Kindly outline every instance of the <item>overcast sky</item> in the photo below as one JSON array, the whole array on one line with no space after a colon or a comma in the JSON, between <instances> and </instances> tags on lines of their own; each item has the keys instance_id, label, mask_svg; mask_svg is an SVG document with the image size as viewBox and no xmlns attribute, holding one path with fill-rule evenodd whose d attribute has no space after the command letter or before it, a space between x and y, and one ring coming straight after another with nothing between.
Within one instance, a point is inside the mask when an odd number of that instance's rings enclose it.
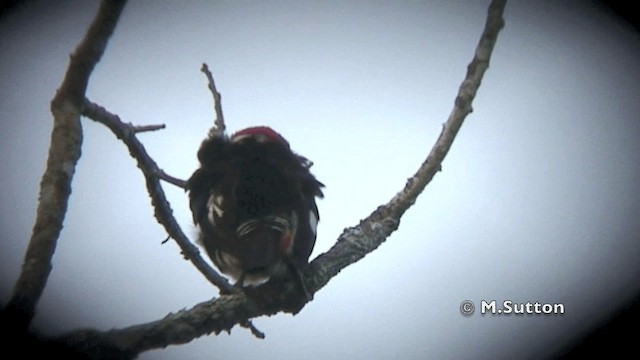
<instances>
[{"instance_id":1,"label":"overcast sky","mask_svg":"<svg viewBox=\"0 0 640 360\"><path fill-rule=\"evenodd\" d=\"M474 106L439 173L402 220L399 230L378 250L339 274L296 316L282 314L253 320L267 337L258 341L245 329L235 327L230 334L203 337L185 345L144 353L140 359L343 358L357 359L508 358L549 355L610 314L640 290L639 194L640 170L639 36L634 29L588 2L508 2L505 23ZM295 151L314 161L313 172L326 186L326 199L319 202L321 221L313 257L329 249L344 228L353 225L396 194L425 158L448 116L483 27L489 1L365 2L223 2L133 1L127 5L104 56L91 77L87 96L128 122L141 125L165 123L166 130L139 135L151 155L167 173L186 180L197 166L196 152L213 121L212 100L199 66L207 61L222 95L225 116L230 132L252 125L269 125L284 135ZM50 335L85 326L105 330L151 321L211 298L217 292L191 264L183 259L175 242L160 245L167 235L155 220L141 174L124 146L103 126L83 118L84 141L69 207L48 283L33 326ZM20 7L0 21L0 171L3 185L0 189L0 303L8 302L33 225L40 178L44 170L52 122L48 105L64 75L69 57L95 14L97 1L46 1ZM460 315L462 300L532 302L564 304L566 313L555 316ZM177 218L189 235L195 237L185 192L168 184L163 184Z\"/></svg>"}]
</instances>

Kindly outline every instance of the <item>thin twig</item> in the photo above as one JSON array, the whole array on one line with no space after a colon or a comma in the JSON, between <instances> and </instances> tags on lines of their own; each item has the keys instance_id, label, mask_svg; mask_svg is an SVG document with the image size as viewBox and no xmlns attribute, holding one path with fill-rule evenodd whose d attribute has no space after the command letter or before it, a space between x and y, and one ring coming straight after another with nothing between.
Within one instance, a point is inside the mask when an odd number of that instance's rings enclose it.
<instances>
[{"instance_id":1,"label":"thin twig","mask_svg":"<svg viewBox=\"0 0 640 360\"><path fill-rule=\"evenodd\" d=\"M147 125L137 126L130 124L129 124L131 128L134 133L138 133L154 131L155 131L167 128L165 124L151 125Z\"/></svg>"},{"instance_id":2,"label":"thin twig","mask_svg":"<svg viewBox=\"0 0 640 360\"><path fill-rule=\"evenodd\" d=\"M153 159L149 156L144 147L136 137L131 125L121 121L118 116L110 113L102 107L85 98L82 115L105 125L120 139L125 143L131 155L137 162L145 177L148 192L152 200L152 204L155 210L155 216L159 223L163 225L168 234L177 242L182 252L210 282L225 292L231 292L233 288L226 279L217 273L200 255L198 248L190 242L188 238L183 232L173 215L172 210L159 181L159 174L164 174Z\"/></svg>"},{"instance_id":3,"label":"thin twig","mask_svg":"<svg viewBox=\"0 0 640 360\"><path fill-rule=\"evenodd\" d=\"M248 321L240 322L241 327L248 328L251 332L256 338L263 339L265 338L265 334L261 331L255 327L251 321L247 320Z\"/></svg>"},{"instance_id":4,"label":"thin twig","mask_svg":"<svg viewBox=\"0 0 640 360\"><path fill-rule=\"evenodd\" d=\"M11 321L12 333L26 330L35 312L36 305L45 287L52 267L51 262L63 224L71 191L71 185L76 166L81 154L82 132L80 121L80 112L90 76L95 66L99 61L113 32L126 1L103 1L97 14L82 41L71 56L65 77L61 85L51 103L51 109L54 120L46 169L41 180L39 199L35 222L25 256L21 273L14 287L12 296L5 310L6 320Z\"/></svg>"},{"instance_id":5,"label":"thin twig","mask_svg":"<svg viewBox=\"0 0 640 360\"><path fill-rule=\"evenodd\" d=\"M203 62L201 70L207 77L208 81L208 86L213 96L215 113L216 117L214 121L214 126L210 129L209 134L210 137L218 136L223 135L226 129L225 121L222 110L221 99L221 94L217 91L212 73L210 71L207 64Z\"/></svg>"},{"instance_id":6,"label":"thin twig","mask_svg":"<svg viewBox=\"0 0 640 360\"><path fill-rule=\"evenodd\" d=\"M178 178L176 178L168 174L161 169L157 169L155 173L156 176L162 180L169 183L181 188L184 189L186 188L186 181Z\"/></svg>"}]
</instances>

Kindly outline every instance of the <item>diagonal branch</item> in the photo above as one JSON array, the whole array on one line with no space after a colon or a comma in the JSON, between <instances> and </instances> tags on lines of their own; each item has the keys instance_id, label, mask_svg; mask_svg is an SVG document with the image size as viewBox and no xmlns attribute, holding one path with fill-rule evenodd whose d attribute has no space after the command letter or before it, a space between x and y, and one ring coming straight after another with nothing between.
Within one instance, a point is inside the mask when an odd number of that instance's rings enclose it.
<instances>
[{"instance_id":1,"label":"diagonal branch","mask_svg":"<svg viewBox=\"0 0 640 360\"><path fill-rule=\"evenodd\" d=\"M81 156L82 134L80 115L82 104L91 74L95 66L99 61L113 32L126 1L104 1L91 25L82 41L71 56L66 75L50 105L54 121L46 169L41 180L39 199L35 222L25 256L22 271L14 287L12 297L7 305L6 312L14 326L14 330L25 330L34 316L36 305L45 287L52 267L51 262L63 224L71 191L71 185L77 162Z\"/></svg>"},{"instance_id":2,"label":"diagonal branch","mask_svg":"<svg viewBox=\"0 0 640 360\"><path fill-rule=\"evenodd\" d=\"M200 255L198 248L191 243L173 216L172 210L159 181L161 179L183 188L185 187L185 182L166 174L148 154L142 143L136 137L137 132L155 130L165 127L161 125L137 126L121 121L118 116L110 113L102 107L85 99L83 111L83 115L106 126L115 134L117 138L123 141L128 148L131 155L137 162L145 178L148 192L152 200L152 204L155 210L155 216L159 223L163 225L171 238L175 239L181 249L182 254L193 263L196 268L213 284L219 288L223 293L231 293L236 290L229 282L210 266ZM241 323L242 326L248 328L255 337L263 339L265 335L254 326L250 321L246 320Z\"/></svg>"},{"instance_id":3,"label":"diagonal branch","mask_svg":"<svg viewBox=\"0 0 640 360\"><path fill-rule=\"evenodd\" d=\"M481 83L482 77L488 68L491 55L499 32L504 26L503 16L506 0L493 0L489 7L486 23L473 59L467 68L467 74L459 89L453 109L438 139L425 160L415 174L407 180L405 187L386 204L379 207L358 225L347 229L340 236L336 244L327 252L317 257L305 271L306 279L310 291L315 292L327 284L329 280L347 266L359 260L382 244L391 233L397 229L402 216L437 173L467 115L472 112L472 102Z\"/></svg>"},{"instance_id":4,"label":"diagonal branch","mask_svg":"<svg viewBox=\"0 0 640 360\"><path fill-rule=\"evenodd\" d=\"M414 176L409 178L404 188L386 204L379 207L357 225L346 229L332 248L319 256L303 271L308 290L313 293L325 286L329 280L346 267L362 258L380 246L392 232L398 228L400 219L439 170L465 118L472 110L471 105L488 65L499 32L504 25L503 14L506 0L493 0L489 8L486 24L473 59L468 67L466 76L456 98L454 108L433 148ZM290 286L281 293L281 301L268 304L255 302L244 293L236 293L198 304L189 309L170 314L160 320L121 329L116 329L104 332L82 330L68 334L60 341L89 351L98 344L122 351L136 353L173 344L182 344L212 332L228 331L236 324L257 316L274 314L283 310L283 305L289 297L293 296L295 286ZM270 281L261 286L272 287L277 285Z\"/></svg>"},{"instance_id":5,"label":"diagonal branch","mask_svg":"<svg viewBox=\"0 0 640 360\"><path fill-rule=\"evenodd\" d=\"M85 98L82 114L87 117L108 127L117 137L125 143L131 155L137 162L145 178L146 184L158 222L163 225L169 236L177 242L184 256L193 263L198 270L213 284L223 291L230 292L234 289L226 279L216 272L200 255L198 248L190 242L177 222L159 180L161 176L167 178L168 176L159 168L157 164L149 155L143 145L136 137L136 127L121 121L119 117L110 113L102 107ZM176 179L181 182L184 188L184 181Z\"/></svg>"}]
</instances>

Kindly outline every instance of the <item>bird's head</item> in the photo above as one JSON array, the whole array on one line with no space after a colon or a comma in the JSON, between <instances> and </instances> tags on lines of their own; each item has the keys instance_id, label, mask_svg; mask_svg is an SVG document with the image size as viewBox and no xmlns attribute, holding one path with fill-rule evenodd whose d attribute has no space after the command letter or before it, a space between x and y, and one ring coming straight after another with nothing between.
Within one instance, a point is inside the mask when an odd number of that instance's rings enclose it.
<instances>
[{"instance_id":1,"label":"bird's head","mask_svg":"<svg viewBox=\"0 0 640 360\"><path fill-rule=\"evenodd\" d=\"M258 126L256 127L251 127L235 132L230 138L231 143L239 143L245 140L249 139L253 139L260 143L264 143L271 142L278 143L288 148L290 147L288 141L278 133L269 127L263 126Z\"/></svg>"}]
</instances>

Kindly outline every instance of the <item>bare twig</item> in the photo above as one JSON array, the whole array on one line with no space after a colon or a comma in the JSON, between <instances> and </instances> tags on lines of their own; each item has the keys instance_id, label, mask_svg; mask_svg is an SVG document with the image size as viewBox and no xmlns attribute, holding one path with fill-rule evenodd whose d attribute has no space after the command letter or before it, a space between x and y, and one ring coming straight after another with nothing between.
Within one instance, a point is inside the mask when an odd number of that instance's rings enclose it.
<instances>
[{"instance_id":1,"label":"bare twig","mask_svg":"<svg viewBox=\"0 0 640 360\"><path fill-rule=\"evenodd\" d=\"M32 234L25 256L22 271L14 287L12 297L7 305L6 312L14 327L12 331L19 331L27 328L34 314L36 305L46 285L49 274L52 268L51 261L63 224L71 191L71 185L77 162L81 156L82 131L80 120L80 112L90 76L95 66L99 61L113 32L126 1L104 1L81 43L71 56L66 75L50 105L54 120L46 169L41 180L38 208Z\"/></svg>"},{"instance_id":2,"label":"bare twig","mask_svg":"<svg viewBox=\"0 0 640 360\"><path fill-rule=\"evenodd\" d=\"M178 187L185 189L186 187L186 181L181 179L176 178L170 175L169 175L161 169L157 169L155 173L155 175L159 178L164 181L172 184Z\"/></svg>"},{"instance_id":3,"label":"bare twig","mask_svg":"<svg viewBox=\"0 0 640 360\"><path fill-rule=\"evenodd\" d=\"M486 24L474 57L467 69L467 74L459 90L454 107L438 139L427 157L413 177L409 178L404 188L386 204L379 207L357 225L346 229L332 248L319 256L303 271L305 282L310 292L316 292L343 269L379 247L398 226L400 218L415 201L418 196L439 170L442 162L449 150L465 118L472 110L471 104L486 70L499 32L504 25L503 14L506 0L493 0L489 8ZM89 347L96 343L105 344L136 353L155 348L159 348L174 344L186 343L197 337L213 332L228 331L236 324L257 316L274 314L282 310L282 304L293 293L287 290L281 294L283 301L258 305L243 293L235 293L201 303L188 310L183 310L154 322L106 332L80 331L68 335L63 339L80 347ZM262 286L274 286L271 281Z\"/></svg>"},{"instance_id":4,"label":"bare twig","mask_svg":"<svg viewBox=\"0 0 640 360\"><path fill-rule=\"evenodd\" d=\"M256 338L263 339L265 338L265 334L261 331L255 327L251 321L247 320L248 321L241 321L240 324L241 326L246 328L250 330L251 332Z\"/></svg>"},{"instance_id":5,"label":"bare twig","mask_svg":"<svg viewBox=\"0 0 640 360\"><path fill-rule=\"evenodd\" d=\"M136 126L129 124L131 128L134 133L138 133L154 131L155 131L167 128L165 124Z\"/></svg>"},{"instance_id":6,"label":"bare twig","mask_svg":"<svg viewBox=\"0 0 640 360\"><path fill-rule=\"evenodd\" d=\"M178 244L182 252L210 282L223 291L230 292L233 288L226 279L217 273L200 255L198 248L190 242L188 238L183 232L173 215L172 211L159 181L159 174L164 174L153 159L149 156L144 147L136 137L134 127L121 121L118 116L110 113L102 107L85 98L82 115L105 125L120 139L125 143L130 153L136 160L145 177L148 192L152 200L152 204L155 210L155 216L159 223L164 226L166 231Z\"/></svg>"},{"instance_id":7,"label":"bare twig","mask_svg":"<svg viewBox=\"0 0 640 360\"><path fill-rule=\"evenodd\" d=\"M216 117L214 122L214 126L210 129L209 134L210 137L219 136L224 134L226 127L222 110L221 99L221 94L217 90L215 84L214 79L206 63L203 63L201 69L202 72L207 76L208 82L208 86L213 96L215 113Z\"/></svg>"}]
</instances>

